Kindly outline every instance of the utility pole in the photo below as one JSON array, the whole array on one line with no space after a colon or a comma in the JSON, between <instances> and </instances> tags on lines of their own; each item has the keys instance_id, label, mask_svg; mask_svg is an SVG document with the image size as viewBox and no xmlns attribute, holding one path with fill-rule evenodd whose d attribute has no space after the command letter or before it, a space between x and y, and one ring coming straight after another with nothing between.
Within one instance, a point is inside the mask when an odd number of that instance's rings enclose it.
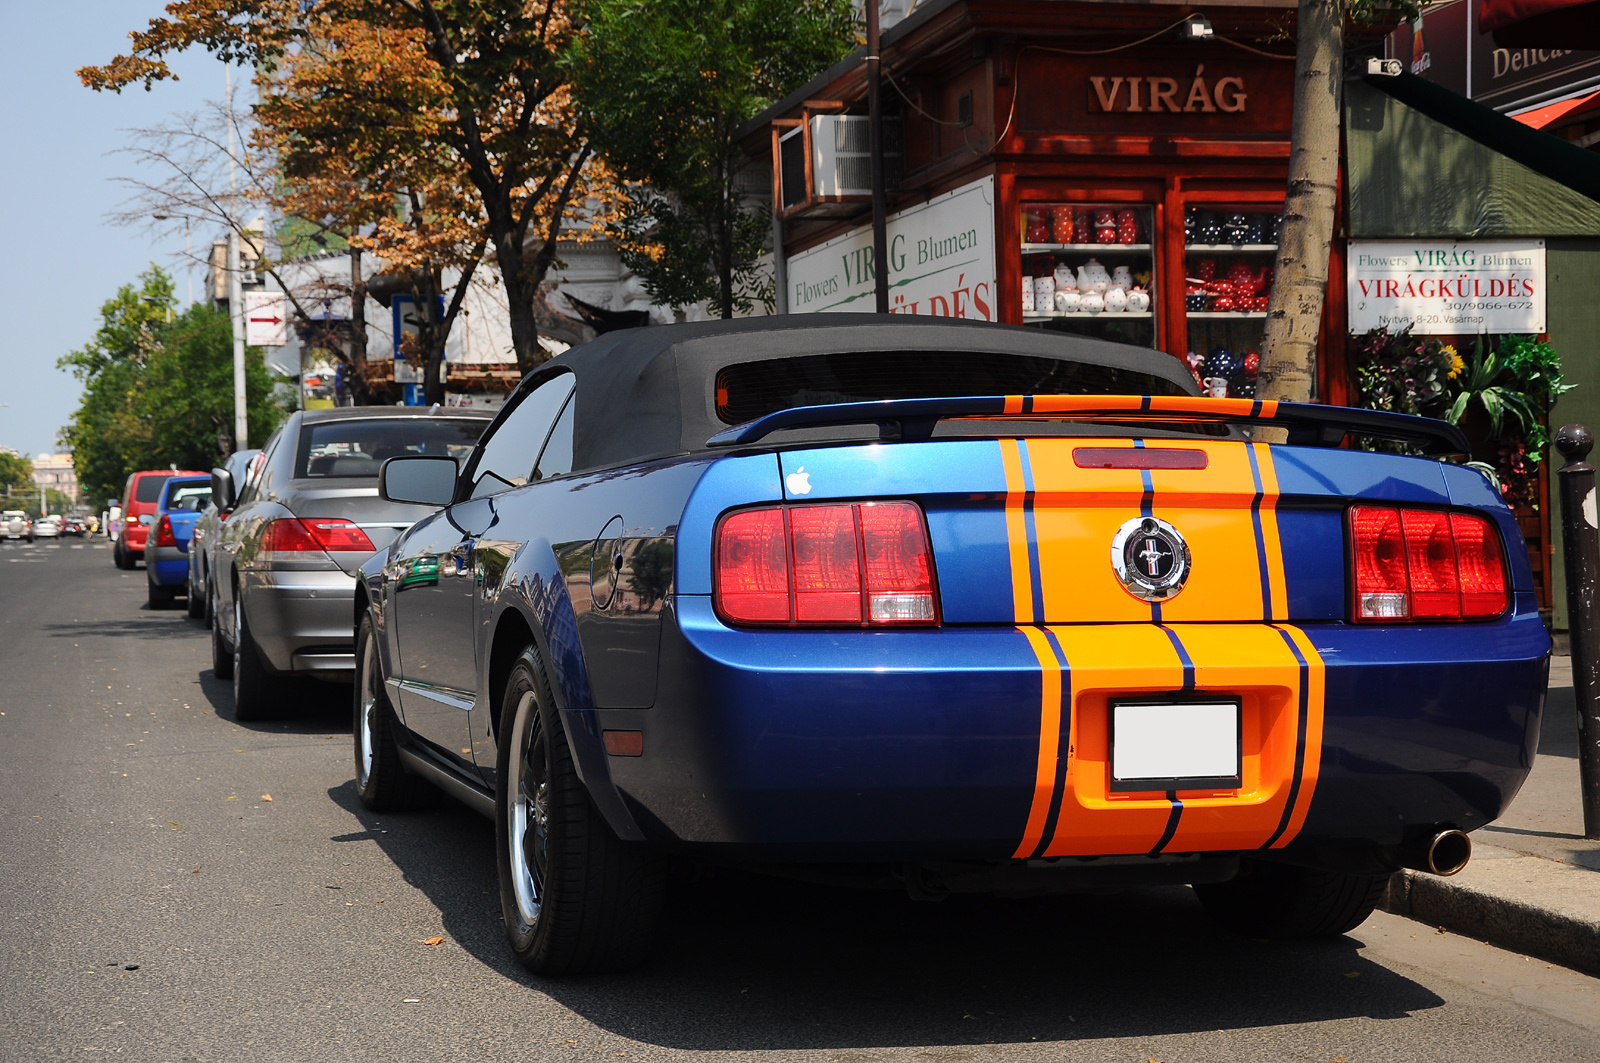
<instances>
[{"instance_id":1,"label":"utility pole","mask_svg":"<svg viewBox=\"0 0 1600 1063\"><path fill-rule=\"evenodd\" d=\"M886 194L883 153L883 122L881 98L880 25L879 0L864 0L866 20L866 52L872 194L872 217L876 313L883 314L889 313L888 280L889 267L886 228Z\"/></svg>"},{"instance_id":2,"label":"utility pole","mask_svg":"<svg viewBox=\"0 0 1600 1063\"><path fill-rule=\"evenodd\" d=\"M231 67L225 65L228 123L230 192L228 248L229 301L233 332L233 354L235 415L234 450L248 449L244 311L241 277L241 260L238 219L235 215L237 186L237 151Z\"/></svg>"}]
</instances>

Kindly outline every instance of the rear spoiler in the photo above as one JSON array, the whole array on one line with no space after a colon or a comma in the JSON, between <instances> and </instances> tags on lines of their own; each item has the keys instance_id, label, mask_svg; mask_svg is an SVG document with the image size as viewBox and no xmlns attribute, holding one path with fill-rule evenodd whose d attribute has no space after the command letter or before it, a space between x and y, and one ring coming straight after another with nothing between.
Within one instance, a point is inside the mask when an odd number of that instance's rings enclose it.
<instances>
[{"instance_id":1,"label":"rear spoiler","mask_svg":"<svg viewBox=\"0 0 1600 1063\"><path fill-rule=\"evenodd\" d=\"M929 439L937 421L952 419L989 420L1068 420L1088 422L1172 424L1215 423L1260 425L1287 429L1289 444L1338 448L1349 435L1418 445L1425 453L1444 455L1468 453L1470 444L1457 426L1435 419L1392 412L1279 401L1181 396L1014 395L897 399L798 407L782 410L711 435L706 446L716 448L751 444L779 430L855 424L880 424L884 440L917 441Z\"/></svg>"}]
</instances>

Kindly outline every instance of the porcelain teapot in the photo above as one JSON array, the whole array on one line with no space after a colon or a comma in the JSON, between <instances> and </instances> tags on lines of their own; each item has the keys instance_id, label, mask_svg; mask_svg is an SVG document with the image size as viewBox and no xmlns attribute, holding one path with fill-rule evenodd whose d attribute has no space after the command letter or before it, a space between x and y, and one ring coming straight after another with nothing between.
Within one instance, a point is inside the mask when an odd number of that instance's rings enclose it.
<instances>
[{"instance_id":1,"label":"porcelain teapot","mask_svg":"<svg viewBox=\"0 0 1600 1063\"><path fill-rule=\"evenodd\" d=\"M1053 273L1055 289L1058 292L1069 290L1076 291L1078 286L1074 272L1071 267L1063 264L1059 264L1054 267Z\"/></svg>"},{"instance_id":2,"label":"porcelain teapot","mask_svg":"<svg viewBox=\"0 0 1600 1063\"><path fill-rule=\"evenodd\" d=\"M1132 287L1132 277L1129 267L1124 265L1118 265L1112 272L1112 284L1127 289Z\"/></svg>"},{"instance_id":3,"label":"porcelain teapot","mask_svg":"<svg viewBox=\"0 0 1600 1063\"><path fill-rule=\"evenodd\" d=\"M1081 306L1080 295L1075 287L1063 288L1058 287L1055 293L1054 300L1055 309L1059 312L1070 313L1080 312Z\"/></svg>"},{"instance_id":4,"label":"porcelain teapot","mask_svg":"<svg viewBox=\"0 0 1600 1063\"><path fill-rule=\"evenodd\" d=\"M1233 287L1235 294L1252 295L1262 290L1269 267L1263 266L1253 271L1247 263L1240 259L1234 262L1226 275L1226 279Z\"/></svg>"},{"instance_id":5,"label":"porcelain teapot","mask_svg":"<svg viewBox=\"0 0 1600 1063\"><path fill-rule=\"evenodd\" d=\"M1111 285L1110 273L1094 258L1090 258L1086 264L1078 268L1078 287L1081 292L1087 292L1091 290L1102 295Z\"/></svg>"},{"instance_id":6,"label":"porcelain teapot","mask_svg":"<svg viewBox=\"0 0 1600 1063\"><path fill-rule=\"evenodd\" d=\"M1128 307L1127 296L1124 288L1114 284L1103 294L1104 309L1105 313L1123 313Z\"/></svg>"},{"instance_id":7,"label":"porcelain teapot","mask_svg":"<svg viewBox=\"0 0 1600 1063\"><path fill-rule=\"evenodd\" d=\"M1150 308L1150 298L1148 293L1144 288L1136 286L1126 292L1127 309L1129 312L1140 313L1147 312Z\"/></svg>"},{"instance_id":8,"label":"porcelain teapot","mask_svg":"<svg viewBox=\"0 0 1600 1063\"><path fill-rule=\"evenodd\" d=\"M1099 314L1104 308L1104 300L1100 292L1092 288L1081 292L1080 297L1080 310L1092 314Z\"/></svg>"}]
</instances>

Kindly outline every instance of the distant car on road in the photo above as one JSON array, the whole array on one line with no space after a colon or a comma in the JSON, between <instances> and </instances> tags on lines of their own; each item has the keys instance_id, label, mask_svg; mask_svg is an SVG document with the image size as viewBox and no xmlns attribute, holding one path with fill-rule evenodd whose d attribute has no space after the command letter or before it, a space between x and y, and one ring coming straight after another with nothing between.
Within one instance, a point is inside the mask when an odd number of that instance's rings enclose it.
<instances>
[{"instance_id":1,"label":"distant car on road","mask_svg":"<svg viewBox=\"0 0 1600 1063\"><path fill-rule=\"evenodd\" d=\"M347 682L354 670L351 621L355 573L362 562L436 507L385 502L377 496L377 474L384 461L402 454L464 460L492 416L486 411L358 407L295 412L265 446L260 470L235 500L224 481L216 504L229 512L216 545L210 574L215 597L212 639L214 672L221 678L233 678L236 718L260 719L274 708L282 691L282 677L302 675Z\"/></svg>"},{"instance_id":2,"label":"distant car on road","mask_svg":"<svg viewBox=\"0 0 1600 1063\"><path fill-rule=\"evenodd\" d=\"M259 467L254 461L262 452L258 449L247 449L232 453L221 468L212 470L213 492L195 524L188 553L187 610L191 618L204 619L208 628L213 622L214 591L211 585L211 571L214 561L214 549L222 526L230 511L218 508L216 496L217 474L225 471L232 486L241 492L248 487L252 471Z\"/></svg>"},{"instance_id":3,"label":"distant car on road","mask_svg":"<svg viewBox=\"0 0 1600 1063\"><path fill-rule=\"evenodd\" d=\"M146 548L147 593L150 607L158 608L172 601L187 582L191 536L202 509L209 501L212 488L210 476L179 477L175 475L163 485L156 508L154 529Z\"/></svg>"},{"instance_id":4,"label":"distant car on road","mask_svg":"<svg viewBox=\"0 0 1600 1063\"><path fill-rule=\"evenodd\" d=\"M59 516L51 515L46 515L33 522L33 534L36 539L44 538L53 539L59 539L62 534L62 520Z\"/></svg>"},{"instance_id":5,"label":"distant car on road","mask_svg":"<svg viewBox=\"0 0 1600 1063\"><path fill-rule=\"evenodd\" d=\"M0 513L0 539L20 539L32 542L33 538L32 524L25 511L10 510Z\"/></svg>"},{"instance_id":6,"label":"distant car on road","mask_svg":"<svg viewBox=\"0 0 1600 1063\"><path fill-rule=\"evenodd\" d=\"M124 507L120 531L113 548L114 562L119 569L131 569L143 558L147 539L154 522L154 513L162 487L173 476L206 476L204 472L192 470L145 470L131 474L126 483L122 499Z\"/></svg>"},{"instance_id":7,"label":"distant car on road","mask_svg":"<svg viewBox=\"0 0 1600 1063\"><path fill-rule=\"evenodd\" d=\"M67 516L62 523L62 534L80 538L88 533L87 519L79 516Z\"/></svg>"}]
</instances>

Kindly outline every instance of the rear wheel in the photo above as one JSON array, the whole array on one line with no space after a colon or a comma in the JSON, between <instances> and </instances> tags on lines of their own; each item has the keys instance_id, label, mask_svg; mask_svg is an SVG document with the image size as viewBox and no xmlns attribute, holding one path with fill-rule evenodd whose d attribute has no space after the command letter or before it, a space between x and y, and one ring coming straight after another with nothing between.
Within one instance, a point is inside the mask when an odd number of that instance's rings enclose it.
<instances>
[{"instance_id":1,"label":"rear wheel","mask_svg":"<svg viewBox=\"0 0 1600 1063\"><path fill-rule=\"evenodd\" d=\"M658 918L665 881L663 860L621 842L596 810L577 774L537 651L529 647L513 667L502 702L497 768L496 837L503 918L513 953L521 964L536 974L553 975L624 969L638 963L648 946Z\"/></svg>"},{"instance_id":2,"label":"rear wheel","mask_svg":"<svg viewBox=\"0 0 1600 1063\"><path fill-rule=\"evenodd\" d=\"M261 659L259 649L251 637L240 591L236 587L234 599L234 637L232 651L232 677L236 721L248 722L269 718L279 701L283 679L268 672Z\"/></svg>"},{"instance_id":3,"label":"rear wheel","mask_svg":"<svg viewBox=\"0 0 1600 1063\"><path fill-rule=\"evenodd\" d=\"M156 584L152 573L147 573L147 600L152 609L163 608L172 602L176 596L175 588Z\"/></svg>"},{"instance_id":4,"label":"rear wheel","mask_svg":"<svg viewBox=\"0 0 1600 1063\"><path fill-rule=\"evenodd\" d=\"M363 806L374 811L395 811L415 807L424 795L426 783L407 771L400 759L398 745L398 725L387 697L378 657L378 648L372 619L367 615L358 630L355 651L358 669L354 693L353 729L357 795Z\"/></svg>"},{"instance_id":5,"label":"rear wheel","mask_svg":"<svg viewBox=\"0 0 1600 1063\"><path fill-rule=\"evenodd\" d=\"M211 619L211 644L213 671L217 679L228 680L233 677L233 662L232 649L223 637L221 620L216 615L214 593L208 596L208 614Z\"/></svg>"},{"instance_id":6,"label":"rear wheel","mask_svg":"<svg viewBox=\"0 0 1600 1063\"><path fill-rule=\"evenodd\" d=\"M113 547L113 559L115 567L121 570L126 570L132 567L128 559L123 541L120 537L116 541Z\"/></svg>"},{"instance_id":7,"label":"rear wheel","mask_svg":"<svg viewBox=\"0 0 1600 1063\"><path fill-rule=\"evenodd\" d=\"M1291 939L1341 936L1367 920L1381 898L1389 876L1326 871L1267 861L1245 861L1238 876L1226 883L1196 884L1193 888L1209 915L1225 929L1244 936Z\"/></svg>"}]
</instances>

